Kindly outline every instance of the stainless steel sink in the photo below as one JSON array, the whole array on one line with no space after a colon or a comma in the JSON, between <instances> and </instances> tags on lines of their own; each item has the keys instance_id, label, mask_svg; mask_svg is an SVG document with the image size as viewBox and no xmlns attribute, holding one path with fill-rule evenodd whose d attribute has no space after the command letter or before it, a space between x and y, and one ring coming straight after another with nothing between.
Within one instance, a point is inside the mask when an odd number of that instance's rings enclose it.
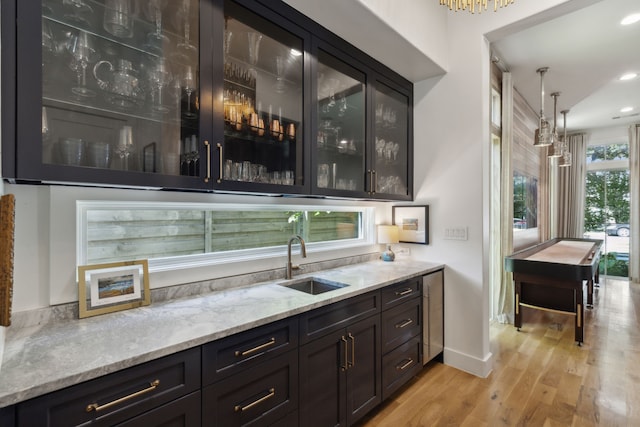
<instances>
[{"instance_id":1,"label":"stainless steel sink","mask_svg":"<svg viewBox=\"0 0 640 427\"><path fill-rule=\"evenodd\" d=\"M343 283L330 281L325 279L311 278L303 279L292 282L286 282L280 283L280 285L288 288L307 293L307 294L316 295L349 286L349 285Z\"/></svg>"}]
</instances>

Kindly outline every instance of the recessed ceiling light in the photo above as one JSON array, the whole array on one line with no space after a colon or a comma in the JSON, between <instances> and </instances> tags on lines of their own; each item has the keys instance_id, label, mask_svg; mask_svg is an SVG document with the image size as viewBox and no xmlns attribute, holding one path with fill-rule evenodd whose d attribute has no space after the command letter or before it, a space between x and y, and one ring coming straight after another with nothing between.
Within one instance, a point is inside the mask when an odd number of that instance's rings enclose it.
<instances>
[{"instance_id":1,"label":"recessed ceiling light","mask_svg":"<svg viewBox=\"0 0 640 427\"><path fill-rule=\"evenodd\" d=\"M620 110L621 113L626 113L632 111L633 111L634 108L632 107L625 107Z\"/></svg>"},{"instance_id":2,"label":"recessed ceiling light","mask_svg":"<svg viewBox=\"0 0 640 427\"><path fill-rule=\"evenodd\" d=\"M619 80L624 81L633 79L637 77L638 76L637 73L630 72L632 73L627 73L623 75L619 78Z\"/></svg>"},{"instance_id":3,"label":"recessed ceiling light","mask_svg":"<svg viewBox=\"0 0 640 427\"><path fill-rule=\"evenodd\" d=\"M637 13L626 16L620 23L622 25L630 25L640 21L640 13Z\"/></svg>"}]
</instances>

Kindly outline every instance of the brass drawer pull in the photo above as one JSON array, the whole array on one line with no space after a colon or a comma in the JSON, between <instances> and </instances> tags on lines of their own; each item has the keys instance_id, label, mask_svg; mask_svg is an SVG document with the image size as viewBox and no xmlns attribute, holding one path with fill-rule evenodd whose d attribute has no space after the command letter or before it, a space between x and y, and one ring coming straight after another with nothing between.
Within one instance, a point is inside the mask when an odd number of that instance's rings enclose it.
<instances>
[{"instance_id":1,"label":"brass drawer pull","mask_svg":"<svg viewBox=\"0 0 640 427\"><path fill-rule=\"evenodd\" d=\"M271 388L268 390L268 394L245 406L237 405L234 407L234 411L237 412L243 412L250 409L255 406L275 396L275 388Z\"/></svg>"},{"instance_id":2,"label":"brass drawer pull","mask_svg":"<svg viewBox=\"0 0 640 427\"><path fill-rule=\"evenodd\" d=\"M415 361L411 358L409 358L405 363L401 365L397 365L396 368L397 370L401 370L400 371L405 369L412 365L414 362Z\"/></svg>"},{"instance_id":3,"label":"brass drawer pull","mask_svg":"<svg viewBox=\"0 0 640 427\"><path fill-rule=\"evenodd\" d=\"M341 338L341 345L344 345L344 362L345 363L341 364L341 370L345 372L348 368L348 343L347 339L343 336Z\"/></svg>"},{"instance_id":4,"label":"brass drawer pull","mask_svg":"<svg viewBox=\"0 0 640 427\"><path fill-rule=\"evenodd\" d=\"M155 390L160 384L160 380L157 379L150 383L149 382L149 387L146 388L110 402L103 405L99 405L98 403L93 403L86 406L86 412L90 412L94 411L98 412L109 408L113 406L123 402Z\"/></svg>"},{"instance_id":5,"label":"brass drawer pull","mask_svg":"<svg viewBox=\"0 0 640 427\"><path fill-rule=\"evenodd\" d=\"M407 319L400 323L399 323L394 326L398 329L404 328L404 327L408 326L413 323L413 320L411 319Z\"/></svg>"},{"instance_id":6,"label":"brass drawer pull","mask_svg":"<svg viewBox=\"0 0 640 427\"><path fill-rule=\"evenodd\" d=\"M395 292L396 296L402 296L410 294L414 291L413 290L412 288L407 288L402 291L397 291Z\"/></svg>"},{"instance_id":7,"label":"brass drawer pull","mask_svg":"<svg viewBox=\"0 0 640 427\"><path fill-rule=\"evenodd\" d=\"M256 352L260 351L273 345L277 342L276 341L275 337L272 337L269 341L263 344L257 346L248 350L242 351L238 350L234 352L236 357L241 357L249 355Z\"/></svg>"},{"instance_id":8,"label":"brass drawer pull","mask_svg":"<svg viewBox=\"0 0 640 427\"><path fill-rule=\"evenodd\" d=\"M351 361L349 362L349 366L351 367L355 365L355 337L350 333L348 333L348 336L351 341L352 341L351 350Z\"/></svg>"},{"instance_id":9,"label":"brass drawer pull","mask_svg":"<svg viewBox=\"0 0 640 427\"><path fill-rule=\"evenodd\" d=\"M206 165L206 175L203 182L208 183L211 177L211 145L208 140L205 140L204 143L205 146L207 151L206 160L207 158Z\"/></svg>"}]
</instances>

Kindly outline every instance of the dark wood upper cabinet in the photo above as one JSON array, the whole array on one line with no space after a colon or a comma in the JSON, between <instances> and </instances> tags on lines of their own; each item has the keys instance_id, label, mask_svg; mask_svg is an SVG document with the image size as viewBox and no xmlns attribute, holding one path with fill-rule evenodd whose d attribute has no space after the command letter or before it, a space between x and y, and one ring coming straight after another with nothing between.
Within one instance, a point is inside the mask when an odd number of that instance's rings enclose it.
<instances>
[{"instance_id":1,"label":"dark wood upper cabinet","mask_svg":"<svg viewBox=\"0 0 640 427\"><path fill-rule=\"evenodd\" d=\"M251 0L144 0L80 0L72 2L2 0L2 177L15 182L70 183L108 186L330 196L410 200L412 196L412 119L413 87L410 82L282 2Z\"/></svg>"}]
</instances>

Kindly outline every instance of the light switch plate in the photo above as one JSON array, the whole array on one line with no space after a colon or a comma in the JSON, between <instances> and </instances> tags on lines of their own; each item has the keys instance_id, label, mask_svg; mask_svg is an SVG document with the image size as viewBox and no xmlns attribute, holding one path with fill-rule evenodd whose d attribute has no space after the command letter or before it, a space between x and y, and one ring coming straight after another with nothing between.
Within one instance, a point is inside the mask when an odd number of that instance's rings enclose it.
<instances>
[{"instance_id":1,"label":"light switch plate","mask_svg":"<svg viewBox=\"0 0 640 427\"><path fill-rule=\"evenodd\" d=\"M464 226L456 226L452 227L448 227L444 229L444 239L449 240L468 240L468 227Z\"/></svg>"}]
</instances>

